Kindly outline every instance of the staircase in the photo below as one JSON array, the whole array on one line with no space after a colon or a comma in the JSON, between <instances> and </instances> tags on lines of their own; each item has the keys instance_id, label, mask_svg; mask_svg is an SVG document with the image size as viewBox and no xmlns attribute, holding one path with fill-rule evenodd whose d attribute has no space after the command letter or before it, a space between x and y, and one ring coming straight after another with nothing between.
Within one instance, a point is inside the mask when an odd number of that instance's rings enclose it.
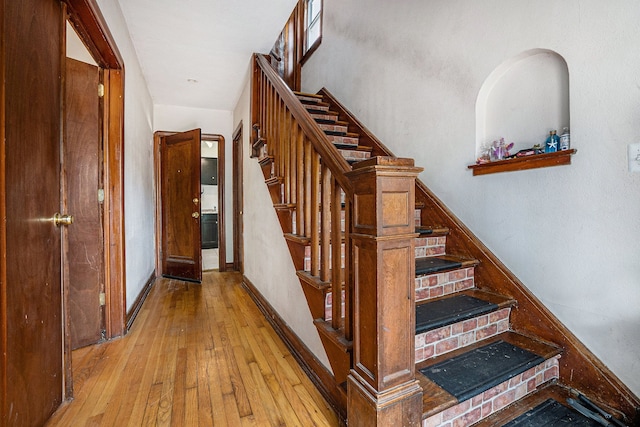
<instances>
[{"instance_id":1,"label":"staircase","mask_svg":"<svg viewBox=\"0 0 640 427\"><path fill-rule=\"evenodd\" d=\"M543 412L550 408L577 425L601 425L568 407L567 398L583 393L615 416L630 424L638 421L639 400L580 343L446 208L421 182L416 180L415 199L415 295L415 333L413 346L415 354L415 377L422 390L422 426L503 426L529 425L534 416L554 417ZM335 174L325 179L325 169L309 170L308 176L323 183L311 190L311 205L319 208L303 210L299 197L292 197L291 187L297 180L297 194L313 185L302 178L290 176L277 163L279 158L294 164L295 155L283 156L284 147L270 147L270 141L282 138L273 133L264 136L258 131L253 147L253 155L258 158L313 317L332 366L336 387L346 394L347 379L353 366L352 289L345 279L352 276L350 248L351 189L337 184ZM353 166L376 156L394 155L324 88L319 94L295 93L296 98L324 134L324 141L331 144L349 166ZM288 143L302 150L298 127L294 127ZM323 222L341 225L329 231L323 231ZM293 123L283 114L279 119L289 126ZM262 112L258 123L268 121ZM313 224L321 224L317 233ZM545 418L544 425L553 425ZM568 412L558 412L559 406Z\"/></svg>"}]
</instances>

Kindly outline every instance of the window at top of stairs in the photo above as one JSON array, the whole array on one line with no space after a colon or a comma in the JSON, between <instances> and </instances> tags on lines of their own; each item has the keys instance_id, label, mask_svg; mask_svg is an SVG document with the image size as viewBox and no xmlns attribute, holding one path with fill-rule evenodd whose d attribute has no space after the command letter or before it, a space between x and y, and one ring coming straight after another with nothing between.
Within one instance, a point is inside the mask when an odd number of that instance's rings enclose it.
<instances>
[{"instance_id":1,"label":"window at top of stairs","mask_svg":"<svg viewBox=\"0 0 640 427\"><path fill-rule=\"evenodd\" d=\"M322 0L303 0L304 8L304 36L303 61L315 51L320 44L322 35Z\"/></svg>"}]
</instances>

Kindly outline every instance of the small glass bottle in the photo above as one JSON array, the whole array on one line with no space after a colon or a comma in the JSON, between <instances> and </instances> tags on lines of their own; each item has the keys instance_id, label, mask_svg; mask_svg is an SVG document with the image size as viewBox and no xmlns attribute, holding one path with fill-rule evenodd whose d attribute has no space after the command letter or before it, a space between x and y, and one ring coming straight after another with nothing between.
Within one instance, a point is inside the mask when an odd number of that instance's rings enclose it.
<instances>
[{"instance_id":1,"label":"small glass bottle","mask_svg":"<svg viewBox=\"0 0 640 427\"><path fill-rule=\"evenodd\" d=\"M560 141L559 150L569 150L570 148L570 137L569 128L564 126L563 131L563 132L560 137Z\"/></svg>"},{"instance_id":2,"label":"small glass bottle","mask_svg":"<svg viewBox=\"0 0 640 427\"><path fill-rule=\"evenodd\" d=\"M546 141L545 146L545 153L555 152L558 151L559 139L559 138L556 133L556 130L552 130L554 131L550 131L550 134Z\"/></svg>"}]
</instances>

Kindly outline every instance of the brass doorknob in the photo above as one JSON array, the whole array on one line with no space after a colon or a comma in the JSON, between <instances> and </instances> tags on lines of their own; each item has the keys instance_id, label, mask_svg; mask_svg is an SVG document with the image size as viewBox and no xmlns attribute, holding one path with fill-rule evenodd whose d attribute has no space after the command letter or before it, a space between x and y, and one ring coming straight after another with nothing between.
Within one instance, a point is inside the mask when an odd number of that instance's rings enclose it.
<instances>
[{"instance_id":1,"label":"brass doorknob","mask_svg":"<svg viewBox=\"0 0 640 427\"><path fill-rule=\"evenodd\" d=\"M200 216L198 212L193 212L192 215L193 218L199 218L199 216Z\"/></svg>"},{"instance_id":2,"label":"brass doorknob","mask_svg":"<svg viewBox=\"0 0 640 427\"><path fill-rule=\"evenodd\" d=\"M193 198L193 203L197 205L199 203L199 199L197 198Z\"/></svg>"},{"instance_id":3,"label":"brass doorknob","mask_svg":"<svg viewBox=\"0 0 640 427\"><path fill-rule=\"evenodd\" d=\"M56 227L60 227L64 225L67 226L71 225L73 222L73 216L71 215L66 215L68 214L63 215L59 213L55 213L53 219L53 221Z\"/></svg>"}]
</instances>

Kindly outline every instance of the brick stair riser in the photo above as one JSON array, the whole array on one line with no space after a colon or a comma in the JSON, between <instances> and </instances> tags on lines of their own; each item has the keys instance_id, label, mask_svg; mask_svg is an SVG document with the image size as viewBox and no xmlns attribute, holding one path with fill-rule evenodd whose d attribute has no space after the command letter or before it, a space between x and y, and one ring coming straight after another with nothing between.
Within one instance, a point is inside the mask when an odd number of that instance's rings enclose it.
<instances>
[{"instance_id":1,"label":"brick stair riser","mask_svg":"<svg viewBox=\"0 0 640 427\"><path fill-rule=\"evenodd\" d=\"M423 361L432 357L442 355L485 339L509 330L509 322L510 308L507 307L494 312L418 334L415 337L415 359L416 363Z\"/></svg>"},{"instance_id":2,"label":"brick stair riser","mask_svg":"<svg viewBox=\"0 0 640 427\"><path fill-rule=\"evenodd\" d=\"M360 140L356 137L345 136L327 135L327 137L331 142L335 144L352 146L354 149L358 147L359 141Z\"/></svg>"},{"instance_id":3,"label":"brick stair riser","mask_svg":"<svg viewBox=\"0 0 640 427\"><path fill-rule=\"evenodd\" d=\"M319 120L328 121L334 122L338 120L337 116L336 115L326 114L321 114L311 113L311 117L315 120Z\"/></svg>"},{"instance_id":4,"label":"brick stair riser","mask_svg":"<svg viewBox=\"0 0 640 427\"><path fill-rule=\"evenodd\" d=\"M319 123L319 127L324 131L335 132L342 132L347 133L348 131L348 126L344 125L325 124Z\"/></svg>"},{"instance_id":5,"label":"brick stair riser","mask_svg":"<svg viewBox=\"0 0 640 427\"><path fill-rule=\"evenodd\" d=\"M441 236L439 237L419 237L415 239L415 254L416 258L432 256L445 255L446 253L446 236Z\"/></svg>"},{"instance_id":6,"label":"brick stair riser","mask_svg":"<svg viewBox=\"0 0 640 427\"><path fill-rule=\"evenodd\" d=\"M371 157L371 153L367 151L350 150L344 149L338 149L343 157L348 161L360 161L368 159Z\"/></svg>"},{"instance_id":7,"label":"brick stair riser","mask_svg":"<svg viewBox=\"0 0 640 427\"><path fill-rule=\"evenodd\" d=\"M332 302L333 304L332 292L328 292L325 297L325 320L329 321L332 320ZM345 309L345 292L346 291L342 290L341 309L341 316L344 317Z\"/></svg>"},{"instance_id":8,"label":"brick stair riser","mask_svg":"<svg viewBox=\"0 0 640 427\"><path fill-rule=\"evenodd\" d=\"M307 271L311 271L311 250L310 246L305 247L304 264L304 270ZM341 267L344 268L345 256L345 246L343 242L341 245ZM332 253L330 249L330 257L329 262L333 261L332 260Z\"/></svg>"},{"instance_id":9,"label":"brick stair riser","mask_svg":"<svg viewBox=\"0 0 640 427\"><path fill-rule=\"evenodd\" d=\"M415 278L416 301L422 301L455 293L456 292L473 288L475 286L474 281L474 267L467 267L451 271L420 276Z\"/></svg>"},{"instance_id":10,"label":"brick stair riser","mask_svg":"<svg viewBox=\"0 0 640 427\"><path fill-rule=\"evenodd\" d=\"M543 384L559 378L559 356L556 356L474 397L423 420L422 427L467 427L485 418L538 389Z\"/></svg>"}]
</instances>

